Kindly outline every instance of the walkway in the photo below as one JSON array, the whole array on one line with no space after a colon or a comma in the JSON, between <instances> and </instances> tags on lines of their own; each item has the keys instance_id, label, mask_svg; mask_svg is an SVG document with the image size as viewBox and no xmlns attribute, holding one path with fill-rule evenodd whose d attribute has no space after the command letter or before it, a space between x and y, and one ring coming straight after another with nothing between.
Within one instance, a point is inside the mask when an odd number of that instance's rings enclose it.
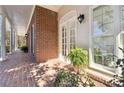
<instances>
[{"instance_id":1,"label":"walkway","mask_svg":"<svg viewBox=\"0 0 124 93\"><path fill-rule=\"evenodd\" d=\"M70 68L70 64L69 66L63 62L62 63L59 59L55 59L49 60L46 62L38 64L32 63L30 58L28 54L27 53L23 53L19 51L16 51L16 52L9 56L7 60L3 62L0 62L0 87L37 87L35 86L44 87L52 87L56 76L58 71L61 69L68 69L72 71L73 70L71 66ZM105 87L105 85L96 81L94 81L97 87Z\"/></svg>"},{"instance_id":2,"label":"walkway","mask_svg":"<svg viewBox=\"0 0 124 93\"><path fill-rule=\"evenodd\" d=\"M0 87L35 87L36 85L34 81L33 77L31 77L30 70L30 68L32 64L31 64L29 56L26 54L18 51L16 52L11 55L10 56L6 61L2 62L0 62Z\"/></svg>"}]
</instances>

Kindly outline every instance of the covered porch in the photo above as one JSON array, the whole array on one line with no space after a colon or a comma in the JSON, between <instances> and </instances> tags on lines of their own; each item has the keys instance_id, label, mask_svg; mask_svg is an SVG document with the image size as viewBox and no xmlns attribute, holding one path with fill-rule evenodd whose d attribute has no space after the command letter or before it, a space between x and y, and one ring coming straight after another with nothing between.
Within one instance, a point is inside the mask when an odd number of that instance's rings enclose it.
<instances>
[{"instance_id":1,"label":"covered porch","mask_svg":"<svg viewBox=\"0 0 124 93\"><path fill-rule=\"evenodd\" d=\"M51 87L54 80L58 70L62 68L65 69L70 69L70 62L66 60L66 56L67 56L71 49L80 48L85 48L88 52L88 56L89 60L88 68L85 70L93 80L97 86L103 87L108 86L113 86L109 82L115 74L121 74L115 67L116 59L112 56L117 55L121 58L123 58L123 54L118 49L118 47L124 48L124 31L123 33L124 25L123 14L124 10L124 6L106 6L98 5L100 6L80 5L72 5L74 6L68 5L51 5L53 6L41 5L37 6L33 5L14 6L4 5L6 6L1 6L0 29L0 86L4 87L5 86L11 86L20 87L18 86L26 87L47 86ZM18 50L19 46L19 40L18 36L22 36L25 41L23 45L28 46L28 53L24 53Z\"/></svg>"},{"instance_id":2,"label":"covered porch","mask_svg":"<svg viewBox=\"0 0 124 93\"><path fill-rule=\"evenodd\" d=\"M53 87L53 83L56 77L58 71L63 68L65 69L69 69L70 67L65 63L58 59L53 59L48 61L44 63L37 64L33 62L32 61L29 55L29 54L24 53L19 50L16 50L12 55L11 54L7 60L1 63L0 64L0 87ZM107 86L102 83L97 82L99 81L94 80L96 87L105 87Z\"/></svg>"}]
</instances>

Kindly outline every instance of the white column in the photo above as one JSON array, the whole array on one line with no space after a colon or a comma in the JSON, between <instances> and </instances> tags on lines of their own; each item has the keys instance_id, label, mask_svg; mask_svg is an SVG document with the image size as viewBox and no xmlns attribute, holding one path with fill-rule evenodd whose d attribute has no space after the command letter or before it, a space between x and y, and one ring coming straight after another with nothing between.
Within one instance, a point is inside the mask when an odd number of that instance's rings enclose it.
<instances>
[{"instance_id":1,"label":"white column","mask_svg":"<svg viewBox=\"0 0 124 93\"><path fill-rule=\"evenodd\" d=\"M2 18L0 14L0 62L2 60L1 53L2 55L1 51L2 51L1 47L2 43L1 44L2 34L2 27L1 29L2 25Z\"/></svg>"},{"instance_id":2,"label":"white column","mask_svg":"<svg viewBox=\"0 0 124 93\"><path fill-rule=\"evenodd\" d=\"M1 61L5 60L6 53L5 46L5 17L6 16L2 15L2 23L1 27L2 25L1 30L1 36L2 34L1 41Z\"/></svg>"},{"instance_id":3,"label":"white column","mask_svg":"<svg viewBox=\"0 0 124 93\"><path fill-rule=\"evenodd\" d=\"M18 43L17 39L18 41L17 36L17 32L15 30L15 36L14 34L15 40L14 39L15 46L15 50L19 49L18 48L17 41Z\"/></svg>"},{"instance_id":4,"label":"white column","mask_svg":"<svg viewBox=\"0 0 124 93\"><path fill-rule=\"evenodd\" d=\"M12 52L15 51L15 33L12 29Z\"/></svg>"},{"instance_id":5,"label":"white column","mask_svg":"<svg viewBox=\"0 0 124 93\"><path fill-rule=\"evenodd\" d=\"M12 37L13 39L12 28L11 26L10 37L10 53L12 53L13 45L12 47L13 44Z\"/></svg>"}]
</instances>

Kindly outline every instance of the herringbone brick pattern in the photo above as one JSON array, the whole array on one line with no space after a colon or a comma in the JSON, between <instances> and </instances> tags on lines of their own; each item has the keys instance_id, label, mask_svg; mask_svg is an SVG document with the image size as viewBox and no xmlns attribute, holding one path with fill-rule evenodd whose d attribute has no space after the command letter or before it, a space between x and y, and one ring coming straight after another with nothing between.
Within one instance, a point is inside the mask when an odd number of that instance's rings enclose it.
<instances>
[{"instance_id":1,"label":"herringbone brick pattern","mask_svg":"<svg viewBox=\"0 0 124 93\"><path fill-rule=\"evenodd\" d=\"M2 62L0 62L0 87L35 87L36 85L34 80L31 74L30 75L30 70L33 63L31 63L30 58L31 57L27 56L29 55L21 52L16 52L11 55L9 55L8 59Z\"/></svg>"}]
</instances>

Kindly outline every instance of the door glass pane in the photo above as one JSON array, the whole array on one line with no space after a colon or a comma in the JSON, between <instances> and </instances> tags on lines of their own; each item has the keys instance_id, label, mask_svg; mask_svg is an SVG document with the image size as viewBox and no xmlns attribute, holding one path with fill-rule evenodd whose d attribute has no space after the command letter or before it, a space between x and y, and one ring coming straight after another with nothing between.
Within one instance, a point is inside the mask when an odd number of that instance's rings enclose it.
<instances>
[{"instance_id":1,"label":"door glass pane","mask_svg":"<svg viewBox=\"0 0 124 93\"><path fill-rule=\"evenodd\" d=\"M69 41L70 44L70 48L69 51L74 48L75 48L75 29L76 25L75 27L75 21L73 19L71 22L70 20L69 27L70 32L69 30L70 34L70 37L69 35L70 39L70 43Z\"/></svg>"},{"instance_id":2,"label":"door glass pane","mask_svg":"<svg viewBox=\"0 0 124 93\"><path fill-rule=\"evenodd\" d=\"M66 56L67 52L66 54L67 48L67 37L66 26L63 26L62 29L62 55L65 56Z\"/></svg>"},{"instance_id":3,"label":"door glass pane","mask_svg":"<svg viewBox=\"0 0 124 93\"><path fill-rule=\"evenodd\" d=\"M63 56L67 56L71 49L75 48L75 32L76 24L75 23L76 21L72 19L68 21L62 26L61 30L62 34L62 54Z\"/></svg>"}]
</instances>

